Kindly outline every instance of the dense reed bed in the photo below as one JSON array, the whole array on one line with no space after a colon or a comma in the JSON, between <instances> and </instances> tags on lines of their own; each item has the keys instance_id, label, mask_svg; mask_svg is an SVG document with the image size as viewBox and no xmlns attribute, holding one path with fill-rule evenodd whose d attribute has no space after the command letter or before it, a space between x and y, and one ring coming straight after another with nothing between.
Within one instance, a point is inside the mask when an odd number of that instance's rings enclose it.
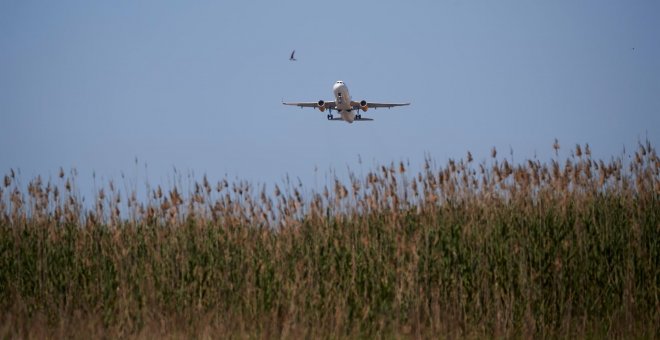
<instances>
[{"instance_id":1,"label":"dense reed bed","mask_svg":"<svg viewBox=\"0 0 660 340\"><path fill-rule=\"evenodd\" d=\"M268 190L243 181L210 182L206 177L189 185L149 189L148 198L138 201L136 192L122 192L112 181L99 190L91 203L83 203L75 187L75 175L61 172L56 179L35 178L23 186L13 171L7 173L0 189L0 337L153 337L159 335L194 337L347 337L380 335L387 337L659 337L660 326L660 160L648 141L631 154L605 161L592 159L588 146L576 146L568 159L544 161L530 160L515 165L493 152L492 158L478 164L470 156L438 166L428 159L420 173L410 173L405 163L383 166L362 177L352 174L347 182L338 180L316 193L298 183L283 183Z\"/></svg>"}]
</instances>

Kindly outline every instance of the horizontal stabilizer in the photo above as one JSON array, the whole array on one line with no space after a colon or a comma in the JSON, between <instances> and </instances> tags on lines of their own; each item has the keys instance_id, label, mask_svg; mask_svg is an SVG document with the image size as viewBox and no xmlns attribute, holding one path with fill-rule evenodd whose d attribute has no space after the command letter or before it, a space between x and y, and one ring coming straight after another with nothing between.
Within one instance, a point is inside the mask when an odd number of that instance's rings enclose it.
<instances>
[{"instance_id":1,"label":"horizontal stabilizer","mask_svg":"<svg viewBox=\"0 0 660 340\"><path fill-rule=\"evenodd\" d=\"M354 119L354 122L361 121L372 121L375 119L369 118L363 118L357 119L358 118ZM345 121L342 118L338 117L334 117L331 119L328 120L337 121Z\"/></svg>"}]
</instances>

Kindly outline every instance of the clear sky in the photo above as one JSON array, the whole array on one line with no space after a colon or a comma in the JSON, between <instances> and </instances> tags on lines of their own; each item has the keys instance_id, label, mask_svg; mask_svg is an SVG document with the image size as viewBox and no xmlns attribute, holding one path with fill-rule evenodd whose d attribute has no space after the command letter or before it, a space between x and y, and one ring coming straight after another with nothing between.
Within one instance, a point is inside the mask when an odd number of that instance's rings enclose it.
<instances>
[{"instance_id":1,"label":"clear sky","mask_svg":"<svg viewBox=\"0 0 660 340\"><path fill-rule=\"evenodd\" d=\"M310 184L332 169L345 174L348 165L358 173L379 164L409 160L412 167L420 167L426 154L442 165L449 158L463 158L469 149L477 161L486 160L493 145L506 156L512 148L516 160L537 157L544 162L552 157L553 138L558 138L564 150L589 142L595 157L608 159L648 138L656 147L660 146L660 1L527 1L491 0L415 1L59 1L0 0L0 170L20 169L22 178L56 176L59 167L78 169L81 178L117 178L121 173L165 184L175 169L216 179L226 176L264 183L278 182L288 174ZM329 122L320 111L282 106L282 100L300 101L332 100L331 88L336 79L345 81L356 101L412 101L412 106L366 112L375 122ZM298 62L287 60L294 48Z\"/></svg>"}]
</instances>

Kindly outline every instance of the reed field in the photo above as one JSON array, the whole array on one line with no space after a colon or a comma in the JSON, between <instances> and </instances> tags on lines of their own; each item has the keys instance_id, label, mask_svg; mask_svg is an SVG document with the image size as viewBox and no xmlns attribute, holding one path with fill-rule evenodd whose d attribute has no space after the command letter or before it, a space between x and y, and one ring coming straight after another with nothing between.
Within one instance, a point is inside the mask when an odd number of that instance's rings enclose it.
<instances>
[{"instance_id":1,"label":"reed field","mask_svg":"<svg viewBox=\"0 0 660 340\"><path fill-rule=\"evenodd\" d=\"M84 202L76 187L76 173L62 171L51 179L37 177L24 184L14 170L7 171L0 186L0 338L171 338L352 338L359 337L412 338L660 338L660 159L648 141L632 152L603 160L593 159L588 145L570 147L570 157L555 156L547 161L533 159L515 163L494 151L489 159L476 163L468 151L464 159L437 162L428 158L419 172L412 172L404 162L380 166L361 176L351 173L346 180L337 179L316 191L294 181L266 186L239 180L209 181L206 176L183 185L150 188L145 198L110 181Z\"/></svg>"}]
</instances>

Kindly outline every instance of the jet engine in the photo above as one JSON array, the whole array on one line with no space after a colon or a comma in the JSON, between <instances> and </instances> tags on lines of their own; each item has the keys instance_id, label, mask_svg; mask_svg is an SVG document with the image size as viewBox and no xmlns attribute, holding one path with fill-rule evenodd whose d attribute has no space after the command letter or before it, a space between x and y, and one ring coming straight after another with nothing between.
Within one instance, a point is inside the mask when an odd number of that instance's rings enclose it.
<instances>
[{"instance_id":1,"label":"jet engine","mask_svg":"<svg viewBox=\"0 0 660 340\"><path fill-rule=\"evenodd\" d=\"M366 100L362 100L360 103L360 109L364 112L366 112L368 109L368 102L367 104Z\"/></svg>"},{"instance_id":2,"label":"jet engine","mask_svg":"<svg viewBox=\"0 0 660 340\"><path fill-rule=\"evenodd\" d=\"M324 104L326 103L322 100L319 100L318 103L318 109L322 112L324 112L326 108L325 108Z\"/></svg>"}]
</instances>

